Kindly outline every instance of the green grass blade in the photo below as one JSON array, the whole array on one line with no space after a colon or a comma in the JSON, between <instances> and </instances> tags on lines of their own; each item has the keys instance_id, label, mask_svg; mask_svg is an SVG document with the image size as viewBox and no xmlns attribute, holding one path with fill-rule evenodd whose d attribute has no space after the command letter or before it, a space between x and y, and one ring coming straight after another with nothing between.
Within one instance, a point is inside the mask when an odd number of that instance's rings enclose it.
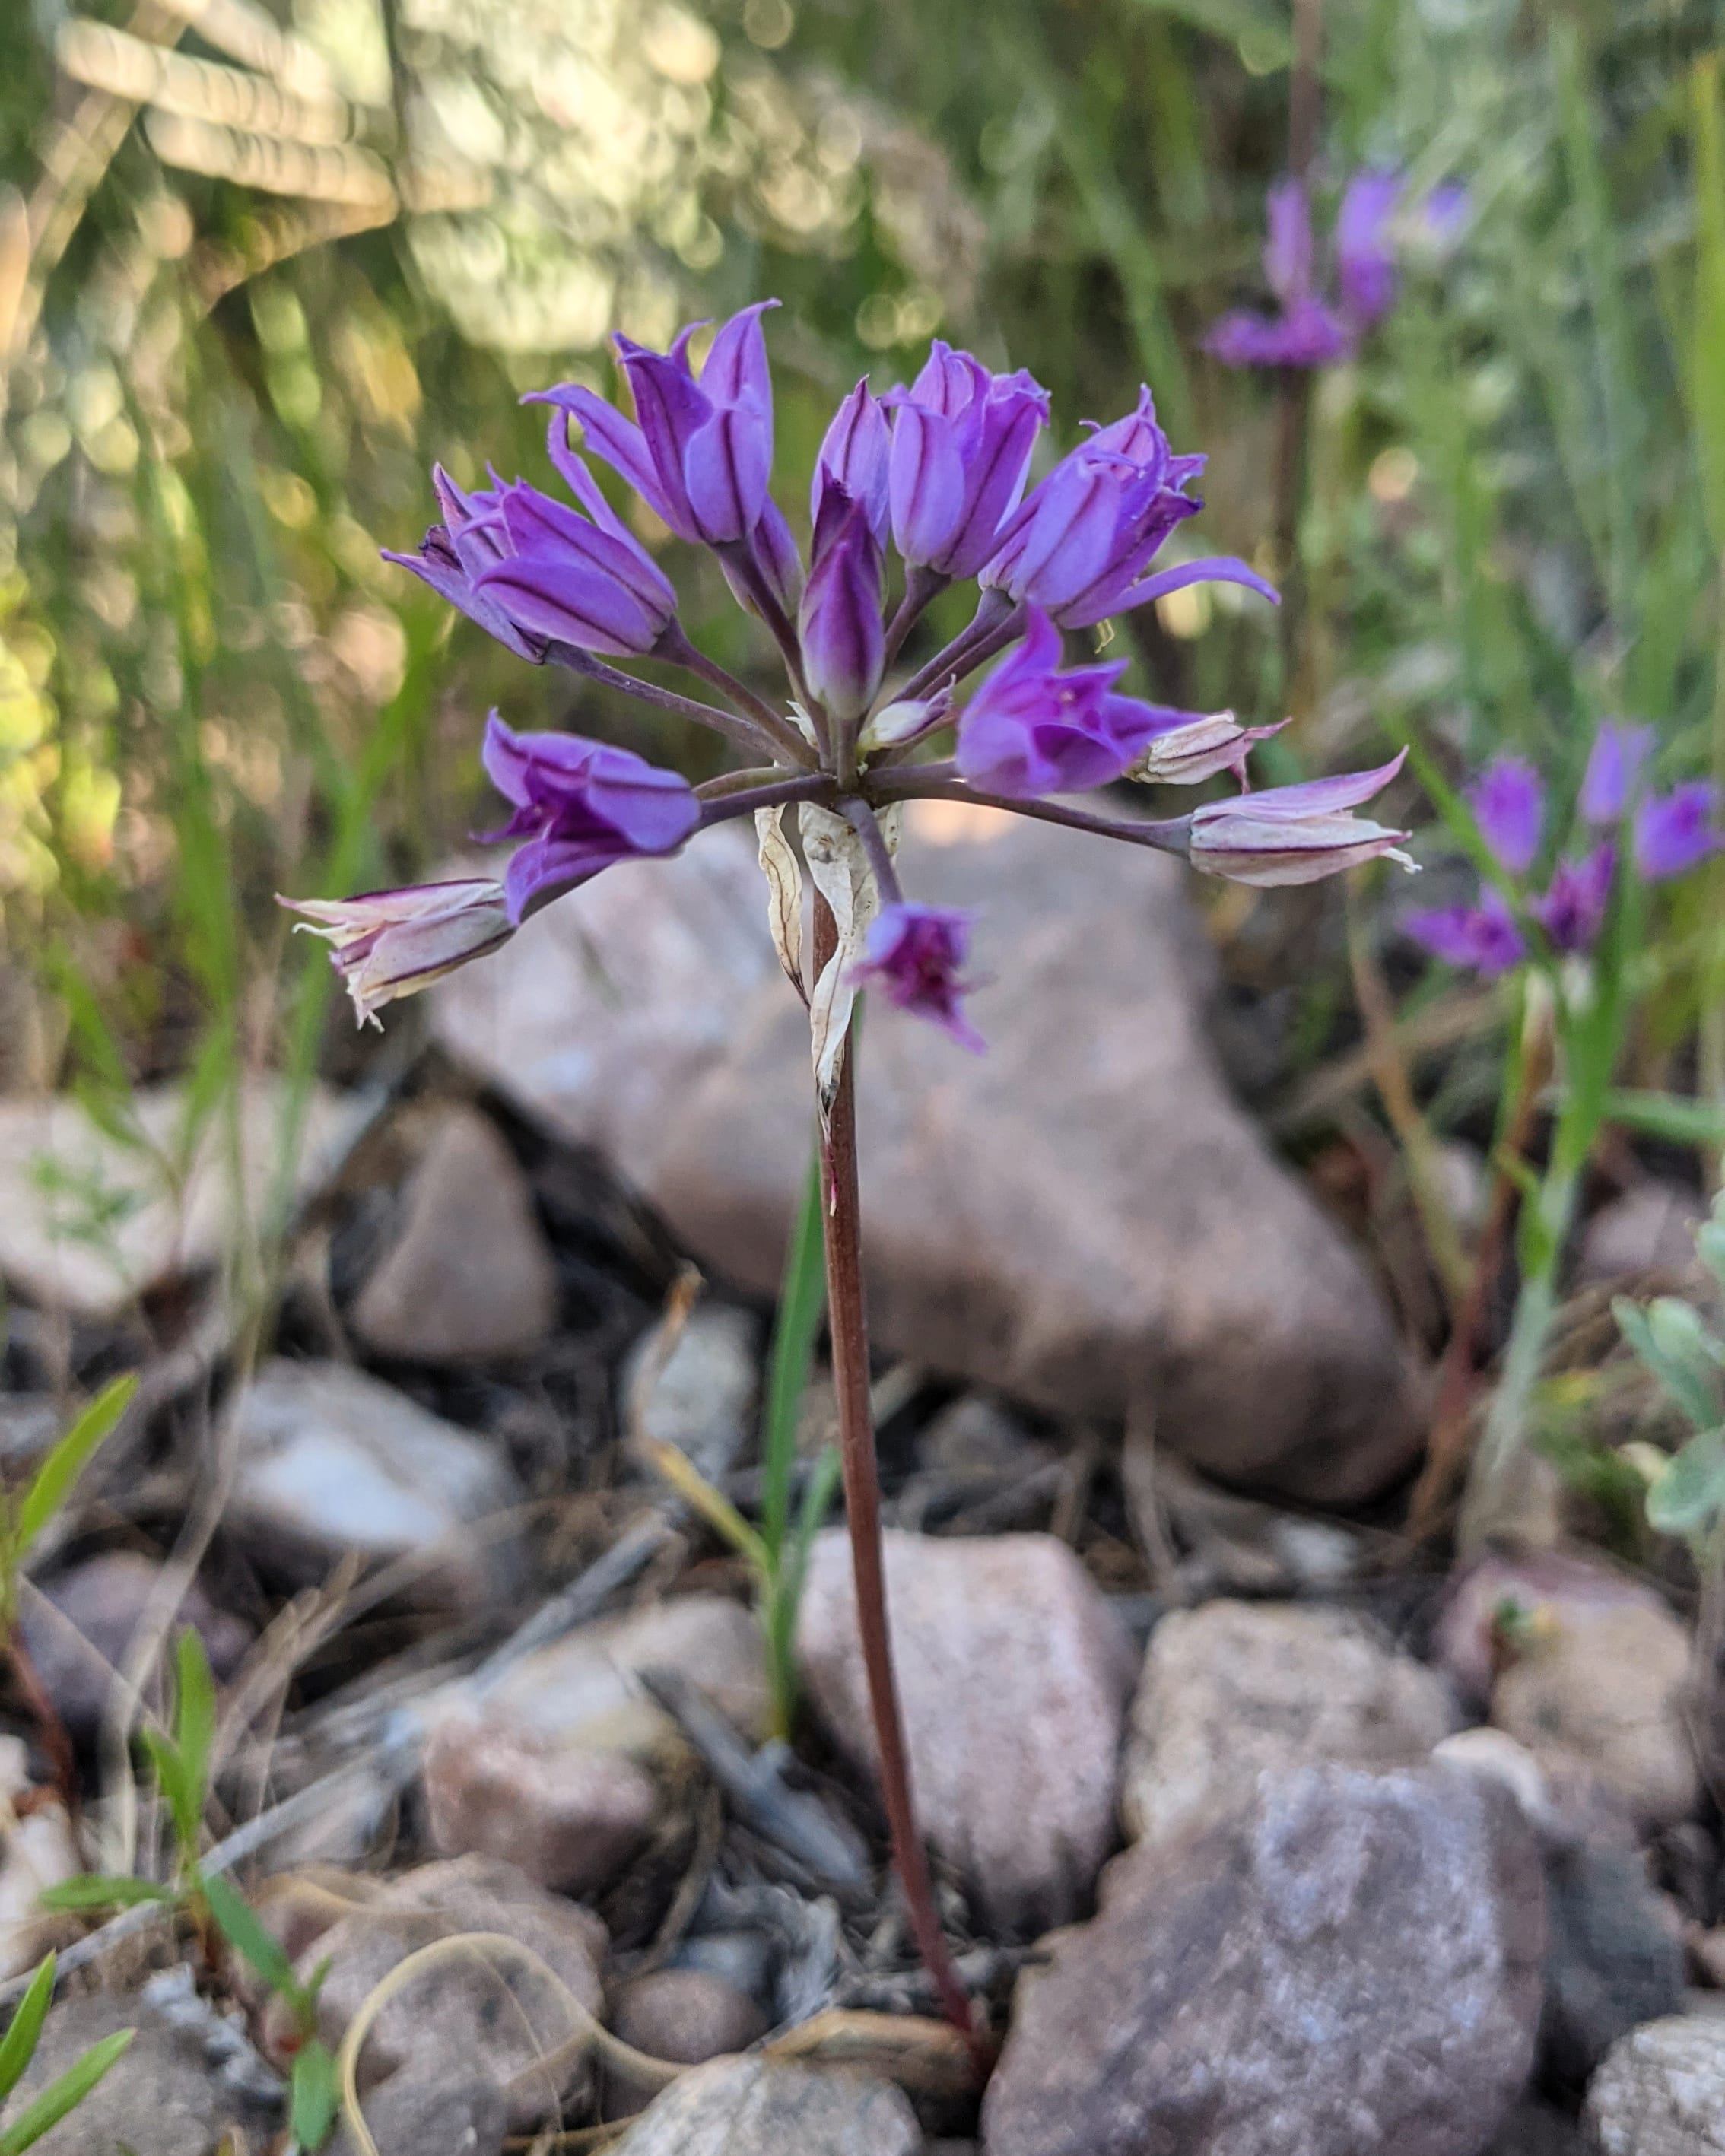
<instances>
[{"instance_id":1,"label":"green grass blade","mask_svg":"<svg viewBox=\"0 0 1725 2156\"><path fill-rule=\"evenodd\" d=\"M183 1859L194 1862L207 1795L210 1759L215 1734L217 1707L215 1682L202 1638L194 1627L187 1626L181 1632L177 1648L176 1745L182 1772L186 1815L179 1821Z\"/></svg>"},{"instance_id":2,"label":"green grass blade","mask_svg":"<svg viewBox=\"0 0 1725 2156\"><path fill-rule=\"evenodd\" d=\"M0 2102L10 2095L33 2057L52 1998L56 1968L56 1956L51 1953L35 1972L0 2045Z\"/></svg>"},{"instance_id":3,"label":"green grass blade","mask_svg":"<svg viewBox=\"0 0 1725 2156\"><path fill-rule=\"evenodd\" d=\"M200 1875L198 1885L215 1922L229 1945L238 1952L270 1989L288 2001L297 2003L301 1993L292 1965L280 1942L270 1931L238 1888L225 1876L213 1874Z\"/></svg>"},{"instance_id":4,"label":"green grass blade","mask_svg":"<svg viewBox=\"0 0 1725 2156\"><path fill-rule=\"evenodd\" d=\"M38 1897L39 1907L57 1911L80 1911L141 1906L151 1902L167 1902L176 1898L172 1890L159 1883L127 1875L87 1874L66 1880L44 1889Z\"/></svg>"},{"instance_id":5,"label":"green grass blade","mask_svg":"<svg viewBox=\"0 0 1725 2156\"><path fill-rule=\"evenodd\" d=\"M12 2125L0 2130L0 2156L21 2156L84 2101L132 2043L136 2030L120 2030L96 2045L37 2098Z\"/></svg>"},{"instance_id":6,"label":"green grass blade","mask_svg":"<svg viewBox=\"0 0 1725 2156\"><path fill-rule=\"evenodd\" d=\"M812 1147L809 1168L785 1261L780 1296L769 1356L766 1407L761 1436L762 1471L762 1537L771 1564L781 1560L788 1526L791 1487L801 1406L809 1385L815 1346L824 1312L825 1293L820 1163L818 1147Z\"/></svg>"},{"instance_id":7,"label":"green grass blade","mask_svg":"<svg viewBox=\"0 0 1725 2156\"><path fill-rule=\"evenodd\" d=\"M137 1377L129 1374L115 1379L91 1403L48 1455L26 1490L17 1514L16 1553L19 1560L65 1502L95 1451L116 1427L137 1390Z\"/></svg>"},{"instance_id":8,"label":"green grass blade","mask_svg":"<svg viewBox=\"0 0 1725 2156\"><path fill-rule=\"evenodd\" d=\"M290 2128L301 2148L312 2152L322 2147L333 2127L339 2101L337 2071L334 2056L321 2041L314 2038L305 2044L295 2056L290 2078Z\"/></svg>"}]
</instances>

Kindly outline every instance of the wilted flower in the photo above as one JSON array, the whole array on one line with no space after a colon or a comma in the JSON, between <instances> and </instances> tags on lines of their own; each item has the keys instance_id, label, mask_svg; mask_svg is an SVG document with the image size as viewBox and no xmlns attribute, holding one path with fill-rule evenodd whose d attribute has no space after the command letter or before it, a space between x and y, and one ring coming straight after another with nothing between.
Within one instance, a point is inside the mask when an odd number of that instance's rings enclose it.
<instances>
[{"instance_id":1,"label":"wilted flower","mask_svg":"<svg viewBox=\"0 0 1725 2156\"><path fill-rule=\"evenodd\" d=\"M487 841L526 838L505 870L505 886L511 922L620 860L675 853L701 821L701 803L679 774L655 767L631 752L564 733L516 734L492 712L481 750L485 768L496 788L516 808L511 821Z\"/></svg>"},{"instance_id":2,"label":"wilted flower","mask_svg":"<svg viewBox=\"0 0 1725 2156\"><path fill-rule=\"evenodd\" d=\"M955 765L965 780L982 789L1014 798L1032 798L1056 792L1089 790L1120 777L1170 712L1112 691L1127 665L1122 660L1060 671L1061 637L1046 614L1032 608L1023 641L985 680L960 716Z\"/></svg>"},{"instance_id":3,"label":"wilted flower","mask_svg":"<svg viewBox=\"0 0 1725 2156\"><path fill-rule=\"evenodd\" d=\"M958 978L967 955L972 914L965 911L901 902L887 906L871 926L866 937L864 956L854 969L856 980L876 982L896 1007L931 1019L965 1047L981 1052L985 1044L963 1014L959 999L976 984Z\"/></svg>"},{"instance_id":4,"label":"wilted flower","mask_svg":"<svg viewBox=\"0 0 1725 2156\"><path fill-rule=\"evenodd\" d=\"M1634 859L1637 871L1645 880L1656 883L1684 875L1725 846L1725 837L1717 827L1717 791L1708 781L1692 781L1675 788L1670 793L1645 799L1636 814L1634 835Z\"/></svg>"},{"instance_id":5,"label":"wilted flower","mask_svg":"<svg viewBox=\"0 0 1725 2156\"><path fill-rule=\"evenodd\" d=\"M1388 857L1411 872L1416 865L1398 847L1410 834L1379 826L1350 813L1379 793L1401 769L1405 750L1387 764L1372 771L1268 789L1202 805L1190 817L1189 855L1194 866L1234 881L1262 886L1305 884L1380 857Z\"/></svg>"},{"instance_id":6,"label":"wilted flower","mask_svg":"<svg viewBox=\"0 0 1725 2156\"><path fill-rule=\"evenodd\" d=\"M1246 585L1274 601L1275 589L1240 560L1225 557L1191 562L1157 575L1146 574L1150 562L1175 528L1204 506L1184 490L1203 469L1203 457L1174 455L1155 417L1151 392L1143 387L1135 412L1100 430L1065 456L1037 486L1001 532L998 547L980 573L980 583L1044 610L1060 628L1083 628L1199 581L1226 581Z\"/></svg>"},{"instance_id":7,"label":"wilted flower","mask_svg":"<svg viewBox=\"0 0 1725 2156\"><path fill-rule=\"evenodd\" d=\"M1145 783L1180 785L1196 784L1224 770L1231 771L1244 787L1246 782L1246 762L1252 746L1280 732L1288 721L1262 726L1240 727L1231 711L1202 716L1169 711L1164 714L1168 723L1153 735L1147 746L1125 775Z\"/></svg>"},{"instance_id":8,"label":"wilted flower","mask_svg":"<svg viewBox=\"0 0 1725 2156\"><path fill-rule=\"evenodd\" d=\"M1001 525L1021 499L1034 440L1047 418L1048 393L1025 372L995 376L973 357L935 340L928 360L909 389L891 392L885 401L894 411L889 473L891 518L895 542L904 561L952 579L974 576L993 552Z\"/></svg>"},{"instance_id":9,"label":"wilted flower","mask_svg":"<svg viewBox=\"0 0 1725 2156\"><path fill-rule=\"evenodd\" d=\"M376 1014L384 1004L424 989L467 963L499 947L515 931L503 886L490 880L475 878L377 891L341 901L280 900L282 906L306 917L295 926L330 942L333 963L352 998L359 1023L380 1024Z\"/></svg>"}]
</instances>

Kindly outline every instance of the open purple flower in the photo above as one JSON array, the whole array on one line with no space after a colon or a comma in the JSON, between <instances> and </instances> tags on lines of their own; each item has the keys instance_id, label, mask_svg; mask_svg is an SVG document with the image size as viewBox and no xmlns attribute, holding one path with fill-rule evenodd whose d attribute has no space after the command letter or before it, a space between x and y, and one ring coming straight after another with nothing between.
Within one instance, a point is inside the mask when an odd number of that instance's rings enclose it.
<instances>
[{"instance_id":1,"label":"open purple flower","mask_svg":"<svg viewBox=\"0 0 1725 2156\"><path fill-rule=\"evenodd\" d=\"M907 566L927 567L947 578L973 577L995 549L1001 526L1021 500L1034 442L1047 418L1048 393L1025 372L995 376L973 357L935 340L928 360L909 389L893 391L884 401L893 411L889 472L890 511L895 543Z\"/></svg>"},{"instance_id":2,"label":"open purple flower","mask_svg":"<svg viewBox=\"0 0 1725 2156\"><path fill-rule=\"evenodd\" d=\"M1664 881L1684 875L1725 847L1725 835L1717 824L1717 794L1711 782L1697 780L1681 784L1666 794L1646 798L1636 814L1634 831L1634 861L1638 874L1647 882Z\"/></svg>"},{"instance_id":3,"label":"open purple flower","mask_svg":"<svg viewBox=\"0 0 1725 2156\"><path fill-rule=\"evenodd\" d=\"M1493 887L1486 886L1476 905L1412 910L1403 915L1400 924L1408 935L1433 956L1457 968L1493 978L1521 962L1527 955L1526 942L1506 901Z\"/></svg>"},{"instance_id":4,"label":"open purple flower","mask_svg":"<svg viewBox=\"0 0 1725 2156\"><path fill-rule=\"evenodd\" d=\"M499 947L515 931L503 887L492 880L476 877L374 892L339 901L279 900L284 906L306 917L295 927L330 943L331 962L352 998L358 1023L381 1025L376 1014L383 1005L426 988L466 963Z\"/></svg>"},{"instance_id":5,"label":"open purple flower","mask_svg":"<svg viewBox=\"0 0 1725 2156\"><path fill-rule=\"evenodd\" d=\"M1583 955L1593 950L1604 924L1616 869L1617 850L1610 841L1603 841L1580 860L1560 862L1544 895L1532 902L1530 910L1554 950L1565 955Z\"/></svg>"},{"instance_id":6,"label":"open purple flower","mask_svg":"<svg viewBox=\"0 0 1725 2156\"><path fill-rule=\"evenodd\" d=\"M1298 885L1317 880L1385 855L1411 872L1416 865L1398 849L1409 833L1378 825L1351 813L1383 790L1403 767L1404 750L1389 763L1373 770L1256 792L1202 805L1189 818L1189 857L1194 867L1231 880L1260 886Z\"/></svg>"},{"instance_id":7,"label":"open purple flower","mask_svg":"<svg viewBox=\"0 0 1725 2156\"><path fill-rule=\"evenodd\" d=\"M1617 823L1627 811L1656 738L1652 727L1608 722L1599 726L1591 749L1578 801L1578 811L1585 821L1602 827Z\"/></svg>"},{"instance_id":8,"label":"open purple flower","mask_svg":"<svg viewBox=\"0 0 1725 2156\"><path fill-rule=\"evenodd\" d=\"M963 1046L980 1053L986 1045L963 1014L960 998L975 985L958 978L967 957L971 914L965 911L901 902L887 906L867 931L864 956L853 969L855 981L877 983L896 1007L933 1020Z\"/></svg>"},{"instance_id":9,"label":"open purple flower","mask_svg":"<svg viewBox=\"0 0 1725 2156\"><path fill-rule=\"evenodd\" d=\"M1061 637L1047 614L1031 609L1024 640L987 677L960 716L956 766L965 780L981 789L1017 798L1091 789L1120 777L1158 730L1179 716L1112 691L1126 666L1126 660L1060 670Z\"/></svg>"},{"instance_id":10,"label":"open purple flower","mask_svg":"<svg viewBox=\"0 0 1725 2156\"><path fill-rule=\"evenodd\" d=\"M683 329L667 355L654 352L619 333L614 342L634 398L638 420L632 422L582 384L564 384L539 394L581 420L589 447L629 483L673 532L687 541L719 546L749 540L766 510L773 445L773 400L760 316L778 302L768 300L744 309L718 331L697 381L687 350L699 324Z\"/></svg>"},{"instance_id":11,"label":"open purple flower","mask_svg":"<svg viewBox=\"0 0 1725 2156\"><path fill-rule=\"evenodd\" d=\"M433 485L444 513L444 521L429 527L416 554L382 549L381 557L408 569L470 619L521 656L536 664L543 662L547 639L517 624L498 598L481 592L478 579L506 552L509 542L502 523L500 492L487 490L465 494L439 465L433 468Z\"/></svg>"},{"instance_id":12,"label":"open purple flower","mask_svg":"<svg viewBox=\"0 0 1725 2156\"><path fill-rule=\"evenodd\" d=\"M1397 268L1390 223L1404 185L1399 175L1392 172L1367 169L1354 174L1345 188L1337 211L1335 235L1337 277L1343 312L1355 332L1364 333L1382 319L1394 305L1397 287Z\"/></svg>"},{"instance_id":13,"label":"open purple flower","mask_svg":"<svg viewBox=\"0 0 1725 2156\"><path fill-rule=\"evenodd\" d=\"M1156 418L1151 392L1144 387L1134 412L1102 429L1065 456L1036 487L1002 531L997 549L980 573L981 584L1041 608L1061 628L1084 628L1199 581L1241 583L1274 601L1275 589L1243 562L1230 557L1190 562L1158 574L1147 574L1152 560L1177 526L1204 506L1185 490L1204 467L1202 457L1174 455Z\"/></svg>"},{"instance_id":14,"label":"open purple flower","mask_svg":"<svg viewBox=\"0 0 1725 2156\"><path fill-rule=\"evenodd\" d=\"M1525 874L1538 850L1544 813L1544 787L1537 770L1522 758L1506 757L1493 761L1467 794L1481 835L1500 865L1512 875Z\"/></svg>"},{"instance_id":15,"label":"open purple flower","mask_svg":"<svg viewBox=\"0 0 1725 2156\"><path fill-rule=\"evenodd\" d=\"M1302 182L1290 177L1271 187L1266 200L1267 234L1263 255L1264 278L1279 307L1274 316L1237 310L1221 317L1206 340L1206 348L1227 366L1310 368L1332 364L1351 353L1353 339L1347 324L1318 297L1314 283L1314 245L1309 194Z\"/></svg>"},{"instance_id":16,"label":"open purple flower","mask_svg":"<svg viewBox=\"0 0 1725 2156\"><path fill-rule=\"evenodd\" d=\"M508 864L504 880L510 921L518 924L529 912L620 860L675 853L701 822L701 801L680 775L649 764L629 751L562 733L516 734L493 711L488 721L481 756L487 774L516 812L506 827L488 835L486 843L525 838Z\"/></svg>"}]
</instances>

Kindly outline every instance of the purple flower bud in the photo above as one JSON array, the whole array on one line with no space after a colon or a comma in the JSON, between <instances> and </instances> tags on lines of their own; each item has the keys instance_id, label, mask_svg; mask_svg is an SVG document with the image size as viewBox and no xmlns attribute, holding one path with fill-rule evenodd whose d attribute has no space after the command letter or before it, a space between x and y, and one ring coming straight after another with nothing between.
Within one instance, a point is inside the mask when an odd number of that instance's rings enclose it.
<instances>
[{"instance_id":1,"label":"purple flower bud","mask_svg":"<svg viewBox=\"0 0 1725 2156\"><path fill-rule=\"evenodd\" d=\"M1111 691L1125 667L1125 660L1061 671L1060 635L1045 613L1031 610L1024 640L986 678L961 715L956 755L957 770L974 787L1016 798L1032 798L1055 792L1088 790L1120 777L1169 715L1165 710Z\"/></svg>"},{"instance_id":2,"label":"purple flower bud","mask_svg":"<svg viewBox=\"0 0 1725 2156\"><path fill-rule=\"evenodd\" d=\"M1710 781L1692 781L1678 786L1669 793L1645 799L1636 814L1634 830L1634 862L1637 872L1645 881L1658 882L1684 875L1725 846L1725 835L1716 828L1717 793Z\"/></svg>"},{"instance_id":3,"label":"purple flower bud","mask_svg":"<svg viewBox=\"0 0 1725 2156\"><path fill-rule=\"evenodd\" d=\"M1555 951L1568 955L1582 955L1593 949L1604 922L1615 872L1616 849L1607 840L1594 848L1580 861L1563 861L1555 870L1546 894L1530 908Z\"/></svg>"},{"instance_id":4,"label":"purple flower bud","mask_svg":"<svg viewBox=\"0 0 1725 2156\"><path fill-rule=\"evenodd\" d=\"M589 514L585 518L521 481L500 490L500 517L507 549L474 580L479 594L499 606L518 627L542 639L614 656L650 653L676 612L676 593L609 506L582 460L556 441L565 423L559 414L552 423L552 454L569 485Z\"/></svg>"},{"instance_id":5,"label":"purple flower bud","mask_svg":"<svg viewBox=\"0 0 1725 2156\"><path fill-rule=\"evenodd\" d=\"M577 384L561 385L536 395L580 418L591 449L613 465L673 531L685 540L717 546L750 540L767 504L773 444L773 391L759 317L778 302L768 300L745 309L717 331L697 383L687 352L696 324L681 331L668 355L652 352L619 333L614 341L634 397L638 420L632 424L593 392Z\"/></svg>"},{"instance_id":6,"label":"purple flower bud","mask_svg":"<svg viewBox=\"0 0 1725 2156\"><path fill-rule=\"evenodd\" d=\"M1626 812L1655 739L1653 728L1647 726L1607 723L1599 727L1589 755L1578 801L1579 814L1588 822L1602 827L1617 823Z\"/></svg>"},{"instance_id":7,"label":"purple flower bud","mask_svg":"<svg viewBox=\"0 0 1725 2156\"><path fill-rule=\"evenodd\" d=\"M1197 581L1227 581L1245 584L1274 600L1274 589L1241 562L1226 557L1190 562L1155 576L1143 572L1176 526L1199 512L1203 504L1183 490L1201 466L1201 459L1174 457L1156 419L1150 390L1142 387L1137 409L1070 452L1036 487L1006 526L978 581L1043 608L1060 628L1083 628Z\"/></svg>"},{"instance_id":8,"label":"purple flower bud","mask_svg":"<svg viewBox=\"0 0 1725 2156\"><path fill-rule=\"evenodd\" d=\"M1270 290L1286 305L1310 295L1313 289L1314 244L1310 198L1307 187L1301 180L1288 177L1271 186L1266 198L1266 237L1262 255L1263 271Z\"/></svg>"},{"instance_id":9,"label":"purple flower bud","mask_svg":"<svg viewBox=\"0 0 1725 2156\"><path fill-rule=\"evenodd\" d=\"M1189 818L1189 856L1194 867L1245 884L1263 886L1306 884L1385 855L1412 872L1417 865L1395 849L1409 834L1375 825L1349 813L1378 793L1399 772L1406 751L1377 769L1258 792L1202 805Z\"/></svg>"},{"instance_id":10,"label":"purple flower bud","mask_svg":"<svg viewBox=\"0 0 1725 2156\"><path fill-rule=\"evenodd\" d=\"M1289 721L1264 726L1240 727L1231 711L1205 715L1188 713L1158 709L1159 728L1126 775L1144 783L1183 785L1197 784L1224 770L1231 770L1244 785L1247 759L1253 745L1281 732Z\"/></svg>"},{"instance_id":11,"label":"purple flower bud","mask_svg":"<svg viewBox=\"0 0 1725 2156\"><path fill-rule=\"evenodd\" d=\"M858 718L873 700L885 667L885 634L882 619L882 559L864 503L853 501L834 482L826 487L813 569L803 602L798 625L804 670L809 689L831 715L845 722Z\"/></svg>"},{"instance_id":12,"label":"purple flower bud","mask_svg":"<svg viewBox=\"0 0 1725 2156\"><path fill-rule=\"evenodd\" d=\"M1391 218L1404 184L1399 173L1364 169L1351 178L1341 198L1336 227L1337 270L1343 309L1349 321L1363 331L1381 320L1394 304L1397 286L1397 270L1391 234Z\"/></svg>"},{"instance_id":13,"label":"purple flower bud","mask_svg":"<svg viewBox=\"0 0 1725 2156\"><path fill-rule=\"evenodd\" d=\"M502 829L487 835L486 842L526 838L508 864L503 884L511 923L619 860L675 853L701 823L701 803L680 775L649 764L631 752L563 733L514 733L493 711L489 719L481 755L487 775L516 812Z\"/></svg>"},{"instance_id":14,"label":"purple flower bud","mask_svg":"<svg viewBox=\"0 0 1725 2156\"><path fill-rule=\"evenodd\" d=\"M865 377L841 403L823 441L811 484L810 522L818 533L821 528L823 503L830 486L842 490L849 501L861 505L876 543L884 547L889 517L888 470L891 451L891 435L884 411Z\"/></svg>"},{"instance_id":15,"label":"purple flower bud","mask_svg":"<svg viewBox=\"0 0 1725 2156\"><path fill-rule=\"evenodd\" d=\"M1401 917L1404 932L1434 956L1451 965L1493 978L1520 963L1527 955L1525 940L1502 895L1487 886L1476 906L1410 911Z\"/></svg>"},{"instance_id":16,"label":"purple flower bud","mask_svg":"<svg viewBox=\"0 0 1725 2156\"><path fill-rule=\"evenodd\" d=\"M1492 762L1466 795L1483 839L1502 866L1515 876L1526 873L1538 850L1543 817L1544 792L1539 775L1531 764L1519 758L1504 757Z\"/></svg>"},{"instance_id":17,"label":"purple flower bud","mask_svg":"<svg viewBox=\"0 0 1725 2156\"><path fill-rule=\"evenodd\" d=\"M968 952L971 912L911 903L898 903L886 907L867 932L864 956L852 969L856 983L877 982L896 1007L934 1020L962 1045L980 1053L986 1045L963 1014L959 999L978 984L958 978Z\"/></svg>"},{"instance_id":18,"label":"purple flower bud","mask_svg":"<svg viewBox=\"0 0 1725 2156\"><path fill-rule=\"evenodd\" d=\"M433 484L444 513L443 522L429 527L417 555L382 549L382 558L408 568L449 603L520 656L536 664L543 662L546 640L516 623L496 598L481 593L476 580L508 550L498 494L488 490L465 495L440 465L433 467Z\"/></svg>"},{"instance_id":19,"label":"purple flower bud","mask_svg":"<svg viewBox=\"0 0 1725 2156\"><path fill-rule=\"evenodd\" d=\"M1306 295L1275 317L1236 310L1220 317L1204 340L1204 347L1224 365L1233 367L1313 369L1334 364L1351 355L1354 341L1345 326L1320 300Z\"/></svg>"},{"instance_id":20,"label":"purple flower bud","mask_svg":"<svg viewBox=\"0 0 1725 2156\"><path fill-rule=\"evenodd\" d=\"M974 576L995 548L1001 526L1021 501L1034 441L1047 417L1048 394L1029 374L993 375L973 357L935 340L927 362L909 390L891 391L883 402L894 408L888 474L889 505L895 542L907 566L926 566L952 579Z\"/></svg>"},{"instance_id":21,"label":"purple flower bud","mask_svg":"<svg viewBox=\"0 0 1725 2156\"><path fill-rule=\"evenodd\" d=\"M295 927L322 937L330 943L331 962L352 999L358 1022L381 1024L375 1014L382 1005L429 987L460 966L500 947L513 933L514 923L502 886L490 879L468 879L371 893L341 901L278 901L285 907L306 917Z\"/></svg>"}]
</instances>

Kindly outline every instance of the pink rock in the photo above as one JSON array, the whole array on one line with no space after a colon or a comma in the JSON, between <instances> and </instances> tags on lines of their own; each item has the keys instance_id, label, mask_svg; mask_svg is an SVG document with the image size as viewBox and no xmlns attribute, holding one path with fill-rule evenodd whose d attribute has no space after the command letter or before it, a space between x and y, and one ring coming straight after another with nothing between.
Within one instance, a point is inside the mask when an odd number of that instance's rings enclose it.
<instances>
[{"instance_id":1,"label":"pink rock","mask_svg":"<svg viewBox=\"0 0 1725 2156\"><path fill-rule=\"evenodd\" d=\"M1451 1579L1432 1643L1433 1659L1446 1671L1465 1700L1483 1709L1516 1630L1538 1633L1571 1613L1635 1605L1666 1613L1666 1604L1656 1590L1596 1558L1559 1550L1532 1550L1525 1552L1488 1552Z\"/></svg>"}]
</instances>

